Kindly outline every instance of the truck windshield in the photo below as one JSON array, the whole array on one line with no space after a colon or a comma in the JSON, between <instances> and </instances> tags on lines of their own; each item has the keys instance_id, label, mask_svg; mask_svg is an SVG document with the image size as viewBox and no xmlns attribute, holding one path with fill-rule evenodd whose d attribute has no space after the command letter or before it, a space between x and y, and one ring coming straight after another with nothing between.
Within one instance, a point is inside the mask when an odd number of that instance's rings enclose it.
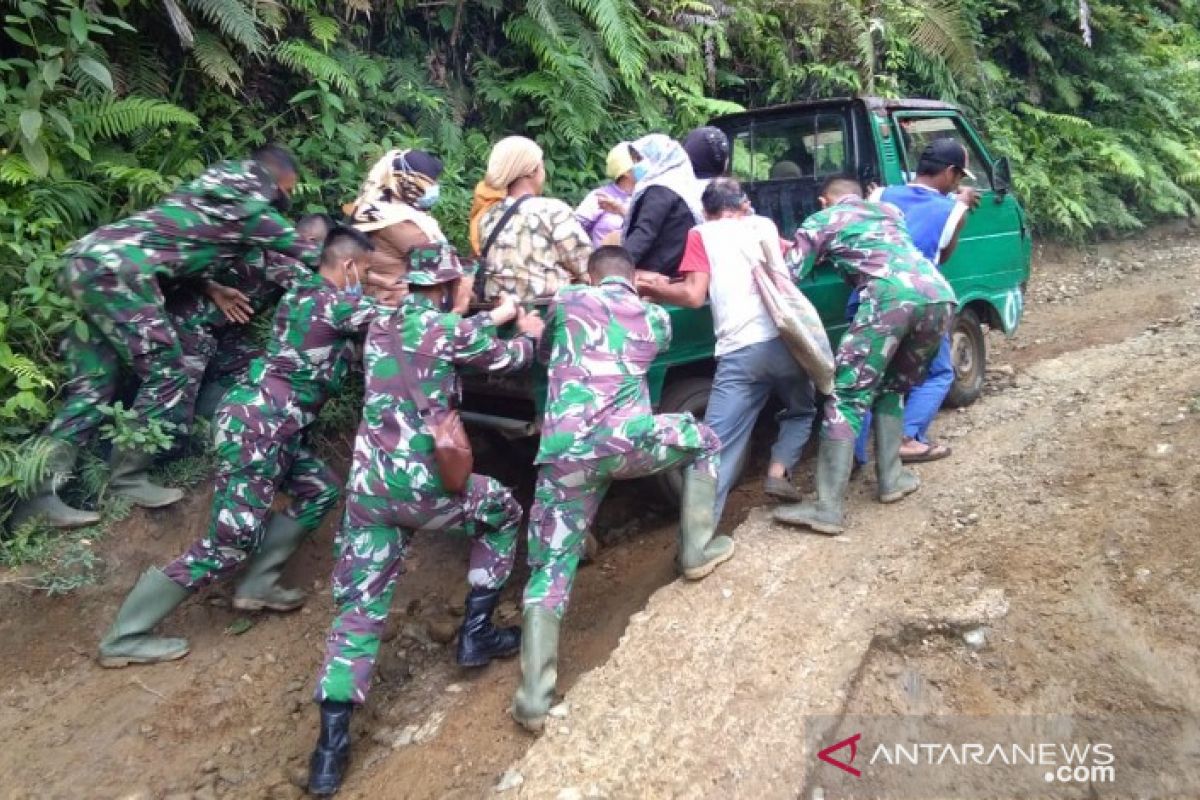
<instances>
[{"instance_id":1,"label":"truck windshield","mask_svg":"<svg viewBox=\"0 0 1200 800\"><path fill-rule=\"evenodd\" d=\"M839 112L813 111L794 113L773 119L753 120L742 130L730 131L733 148L733 172L739 179L755 181L799 179L818 180L826 176L846 171L850 168L849 129L845 116Z\"/></svg>"}]
</instances>

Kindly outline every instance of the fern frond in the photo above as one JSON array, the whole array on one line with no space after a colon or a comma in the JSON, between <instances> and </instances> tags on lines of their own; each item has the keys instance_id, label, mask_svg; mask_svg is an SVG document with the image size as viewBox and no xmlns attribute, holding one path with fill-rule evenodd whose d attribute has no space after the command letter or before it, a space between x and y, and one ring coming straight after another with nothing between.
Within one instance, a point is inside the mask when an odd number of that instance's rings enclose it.
<instances>
[{"instance_id":1,"label":"fern frond","mask_svg":"<svg viewBox=\"0 0 1200 800\"><path fill-rule=\"evenodd\" d=\"M191 54L205 75L216 84L231 91L236 91L241 84L243 72L241 67L219 39L208 31L202 31L197 34Z\"/></svg>"},{"instance_id":2,"label":"fern frond","mask_svg":"<svg viewBox=\"0 0 1200 800\"><path fill-rule=\"evenodd\" d=\"M257 55L263 53L267 47L266 40L259 27L259 21L251 9L240 0L188 0L189 5L203 17L213 23L224 35L241 46L250 54Z\"/></svg>"},{"instance_id":3,"label":"fern frond","mask_svg":"<svg viewBox=\"0 0 1200 800\"><path fill-rule=\"evenodd\" d=\"M924 53L943 59L952 70L959 74L967 74L978 67L963 0L923 0L914 4L914 13L906 17L905 31L913 46Z\"/></svg>"},{"instance_id":4,"label":"fern frond","mask_svg":"<svg viewBox=\"0 0 1200 800\"><path fill-rule=\"evenodd\" d=\"M0 159L0 183L16 186L24 186L34 181L39 177L24 157L16 153L11 153Z\"/></svg>"},{"instance_id":5,"label":"fern frond","mask_svg":"<svg viewBox=\"0 0 1200 800\"><path fill-rule=\"evenodd\" d=\"M313 38L327 51L331 45L336 42L340 34L340 28L336 19L320 15L313 15L308 18L309 31Z\"/></svg>"},{"instance_id":6,"label":"fern frond","mask_svg":"<svg viewBox=\"0 0 1200 800\"><path fill-rule=\"evenodd\" d=\"M198 120L193 114L173 104L163 101L134 96L117 99L105 99L93 102L75 102L71 104L71 118L80 120L82 126L90 138L114 138L143 130L175 125L194 127L198 125Z\"/></svg>"},{"instance_id":7,"label":"fern frond","mask_svg":"<svg viewBox=\"0 0 1200 800\"><path fill-rule=\"evenodd\" d=\"M99 187L92 183L81 181L60 181L33 189L28 194L27 206L31 215L54 218L75 226L82 226L97 221L104 206L104 199Z\"/></svg>"},{"instance_id":8,"label":"fern frond","mask_svg":"<svg viewBox=\"0 0 1200 800\"><path fill-rule=\"evenodd\" d=\"M274 58L280 63L295 72L328 82L340 91L354 98L358 98L358 88L355 80L336 59L317 50L299 40L293 39L279 43L274 50Z\"/></svg>"},{"instance_id":9,"label":"fern frond","mask_svg":"<svg viewBox=\"0 0 1200 800\"><path fill-rule=\"evenodd\" d=\"M19 497L26 497L53 472L63 467L55 462L61 459L62 443L49 437L35 436L18 443L0 442L0 484L5 484L16 491Z\"/></svg>"}]
</instances>

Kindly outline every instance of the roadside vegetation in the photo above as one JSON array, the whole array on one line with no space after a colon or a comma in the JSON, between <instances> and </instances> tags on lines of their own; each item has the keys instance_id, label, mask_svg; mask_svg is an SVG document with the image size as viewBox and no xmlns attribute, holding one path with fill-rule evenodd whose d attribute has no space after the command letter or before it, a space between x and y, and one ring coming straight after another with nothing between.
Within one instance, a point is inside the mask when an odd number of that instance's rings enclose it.
<instances>
[{"instance_id":1,"label":"roadside vegetation","mask_svg":"<svg viewBox=\"0 0 1200 800\"><path fill-rule=\"evenodd\" d=\"M451 238L463 244L471 189L482 173L490 142L509 132L526 132L545 146L552 193L575 201L600 178L609 145L652 129L679 134L719 113L774 103L859 93L937 98L962 104L1013 166L1015 186L1042 235L1073 240L1128 232L1155 220L1192 216L1200 194L1200 10L1196 1L825 0L534 0L516 5L490 0L377 3L363 0L0 0L4 15L0 67L0 526L16 496L45 474L47 450L35 434L50 416L64 371L57 358L57 340L77 321L57 282L61 248L92 228L145 206L211 162L274 139L293 149L304 168L297 211L334 210L353 195L367 165L388 146L426 146L447 163L438 215ZM34 531L10 531L0 546L0 564L50 566L70 558L72 543L95 541L91 528L50 546ZM105 466L95 458L71 492L103 507ZM185 459L166 468L181 483L200 481L209 456L195 443ZM326 442L355 417L353 403L333 401L327 410ZM79 559L52 573L69 575L65 585L44 576L30 580L43 588L68 588ZM123 408L112 406L110 434L121 436Z\"/></svg>"}]
</instances>

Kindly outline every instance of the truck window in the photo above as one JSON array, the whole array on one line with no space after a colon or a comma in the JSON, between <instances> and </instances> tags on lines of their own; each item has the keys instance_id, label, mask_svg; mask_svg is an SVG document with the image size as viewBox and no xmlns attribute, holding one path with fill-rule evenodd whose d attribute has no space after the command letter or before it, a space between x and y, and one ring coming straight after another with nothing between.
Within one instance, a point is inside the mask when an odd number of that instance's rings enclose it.
<instances>
[{"instance_id":1,"label":"truck window","mask_svg":"<svg viewBox=\"0 0 1200 800\"><path fill-rule=\"evenodd\" d=\"M970 169L977 179L973 182L964 178L963 185L976 187L982 191L988 191L992 189L989 164L955 118L946 116L928 117L897 115L897 121L900 129L907 175L915 176L916 167L921 153L932 141L942 138L952 138L964 146L970 155Z\"/></svg>"},{"instance_id":2,"label":"truck window","mask_svg":"<svg viewBox=\"0 0 1200 800\"><path fill-rule=\"evenodd\" d=\"M844 113L810 112L790 115L784 118L755 121L751 129L737 132L733 138L733 174L740 179L757 181L800 179L818 179L851 169L848 124Z\"/></svg>"}]
</instances>

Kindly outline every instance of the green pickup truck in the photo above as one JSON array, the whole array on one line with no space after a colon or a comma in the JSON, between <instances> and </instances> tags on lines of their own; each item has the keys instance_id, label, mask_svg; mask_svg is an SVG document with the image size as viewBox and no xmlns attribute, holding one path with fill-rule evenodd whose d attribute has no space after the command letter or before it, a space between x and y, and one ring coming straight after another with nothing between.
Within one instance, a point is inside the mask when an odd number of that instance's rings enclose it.
<instances>
[{"instance_id":1,"label":"green pickup truck","mask_svg":"<svg viewBox=\"0 0 1200 800\"><path fill-rule=\"evenodd\" d=\"M981 394L987 357L983 325L1012 334L1018 326L1023 310L1023 287L1029 276L1032 242L1025 213L1010 190L1011 176L1007 160L991 155L977 131L954 105L924 100L889 100L862 97L788 104L723 116L710 123L726 132L732 145L732 173L743 183L757 213L772 218L784 237L790 237L804 218L818 209L818 188L826 176L841 173L856 174L865 184L894 185L905 183L913 176L920 151L933 139L951 137L966 145L982 202L969 217L954 255L942 268L958 296L959 308L951 336L956 377L947 402L957 407L970 404ZM658 357L648 376L652 398L660 412L691 411L702 417L714 372L714 337L709 308L689 309L670 307L674 335L670 348ZM544 385L541 374L521 377L471 376L466 382L462 414L467 424L497 431L511 440L536 436ZM819 312L833 343L846 328L845 311L849 289L830 267L820 265L799 286ZM681 477L674 472L656 479L661 492L669 499L678 500Z\"/></svg>"}]
</instances>

